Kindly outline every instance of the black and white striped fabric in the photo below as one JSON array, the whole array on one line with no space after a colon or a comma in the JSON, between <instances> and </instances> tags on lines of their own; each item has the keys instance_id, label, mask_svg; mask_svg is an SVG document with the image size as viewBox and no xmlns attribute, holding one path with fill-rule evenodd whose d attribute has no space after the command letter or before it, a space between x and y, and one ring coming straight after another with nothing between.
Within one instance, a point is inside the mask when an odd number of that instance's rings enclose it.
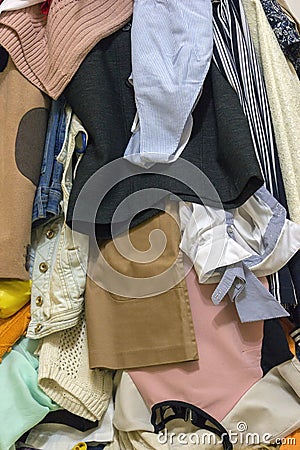
<instances>
[{"instance_id":1,"label":"black and white striped fabric","mask_svg":"<svg viewBox=\"0 0 300 450\"><path fill-rule=\"evenodd\" d=\"M263 77L256 55L245 14L240 0L213 0L214 48L213 59L219 69L237 93L241 104L248 121L256 153L265 182L266 187L280 202L284 196L282 179L279 164L268 99ZM292 279L286 266L283 270L270 277L270 289L280 303L287 305L298 304Z\"/></svg>"}]
</instances>

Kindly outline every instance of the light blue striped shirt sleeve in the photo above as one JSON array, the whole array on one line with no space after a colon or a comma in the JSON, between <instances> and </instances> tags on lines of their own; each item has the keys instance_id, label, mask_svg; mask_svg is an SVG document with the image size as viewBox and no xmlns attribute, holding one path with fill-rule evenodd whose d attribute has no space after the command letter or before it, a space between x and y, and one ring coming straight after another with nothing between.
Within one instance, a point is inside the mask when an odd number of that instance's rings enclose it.
<instances>
[{"instance_id":1,"label":"light blue striped shirt sleeve","mask_svg":"<svg viewBox=\"0 0 300 450\"><path fill-rule=\"evenodd\" d=\"M209 68L213 49L212 0L134 0L132 32L132 82L134 87L137 115L132 128L132 134L125 152L124 157L132 163L148 168L157 163L169 163L175 161L180 155L190 138L193 122L191 114L200 96L203 84Z\"/></svg>"}]
</instances>

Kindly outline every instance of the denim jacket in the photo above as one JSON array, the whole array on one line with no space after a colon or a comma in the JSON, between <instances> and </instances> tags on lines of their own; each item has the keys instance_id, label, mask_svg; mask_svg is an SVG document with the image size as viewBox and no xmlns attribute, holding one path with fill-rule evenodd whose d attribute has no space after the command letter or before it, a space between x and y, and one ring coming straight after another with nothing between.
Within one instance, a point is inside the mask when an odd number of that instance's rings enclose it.
<instances>
[{"instance_id":1,"label":"denim jacket","mask_svg":"<svg viewBox=\"0 0 300 450\"><path fill-rule=\"evenodd\" d=\"M52 217L59 215L60 211L60 204L62 196L61 182L63 170L63 164L56 159L61 150L64 142L67 131L66 127L65 102L62 96L56 101L52 100L51 108L48 121L47 131L44 148L44 152L38 188L37 188L34 201L32 217L33 228L34 227L48 220Z\"/></svg>"},{"instance_id":2,"label":"denim jacket","mask_svg":"<svg viewBox=\"0 0 300 450\"><path fill-rule=\"evenodd\" d=\"M88 254L88 236L73 231L65 224L65 217L74 174L86 147L87 139L87 134L78 118L72 113L71 108L66 107L66 121L69 131L64 141L62 149L57 159L64 167L62 178L62 192L63 198L61 204L62 214L43 225L33 230L33 245L35 253L32 275L31 313L31 321L28 328L27 336L34 339L40 338L61 330L75 326L79 320L83 305L86 276L86 269ZM73 154L77 154L77 162L74 173L72 167Z\"/></svg>"}]
</instances>

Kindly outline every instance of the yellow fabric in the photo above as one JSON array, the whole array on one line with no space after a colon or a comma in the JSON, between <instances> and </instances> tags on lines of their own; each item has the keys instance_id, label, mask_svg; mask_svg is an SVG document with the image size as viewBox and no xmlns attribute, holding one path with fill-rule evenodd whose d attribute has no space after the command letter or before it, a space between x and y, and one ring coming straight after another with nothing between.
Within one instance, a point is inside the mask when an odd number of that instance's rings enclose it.
<instances>
[{"instance_id":1,"label":"yellow fabric","mask_svg":"<svg viewBox=\"0 0 300 450\"><path fill-rule=\"evenodd\" d=\"M81 442L77 444L71 449L74 450L87 450L87 446L86 443L82 442Z\"/></svg>"},{"instance_id":2,"label":"yellow fabric","mask_svg":"<svg viewBox=\"0 0 300 450\"><path fill-rule=\"evenodd\" d=\"M23 307L27 303L30 301L31 289L31 280L27 280L5 279L0 279L0 318L3 319L7 318L13 315Z\"/></svg>"},{"instance_id":3,"label":"yellow fabric","mask_svg":"<svg viewBox=\"0 0 300 450\"><path fill-rule=\"evenodd\" d=\"M30 304L28 303L20 309L17 313L10 317L5 319L0 319L0 363L2 360L2 356L6 353L10 351L12 347L18 340L21 336L25 334L30 320Z\"/></svg>"}]
</instances>

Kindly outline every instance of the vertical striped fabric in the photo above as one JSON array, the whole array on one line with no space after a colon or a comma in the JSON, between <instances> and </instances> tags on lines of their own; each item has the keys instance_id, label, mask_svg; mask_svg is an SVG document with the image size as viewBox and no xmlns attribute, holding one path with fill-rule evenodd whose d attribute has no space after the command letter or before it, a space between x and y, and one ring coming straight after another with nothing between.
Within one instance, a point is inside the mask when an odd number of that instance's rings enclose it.
<instances>
[{"instance_id":1,"label":"vertical striped fabric","mask_svg":"<svg viewBox=\"0 0 300 450\"><path fill-rule=\"evenodd\" d=\"M262 73L256 56L245 14L240 0L213 0L214 48L213 59L219 69L237 93L245 114L248 120L255 150L265 182L266 188L279 200L281 180L277 178L282 175L278 172L278 159L267 94ZM298 303L295 294L286 299L280 285L280 272L270 276L270 289L279 302L293 304ZM290 286L289 292L295 293L294 286Z\"/></svg>"}]
</instances>

